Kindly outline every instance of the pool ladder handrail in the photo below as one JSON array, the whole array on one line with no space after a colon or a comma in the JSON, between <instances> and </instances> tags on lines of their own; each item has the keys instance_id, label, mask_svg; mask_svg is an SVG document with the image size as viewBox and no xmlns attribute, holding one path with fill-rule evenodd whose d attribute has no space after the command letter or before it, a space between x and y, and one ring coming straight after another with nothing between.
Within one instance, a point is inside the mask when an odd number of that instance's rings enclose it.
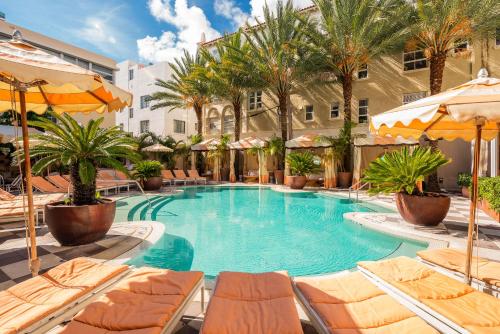
<instances>
[{"instance_id":1,"label":"pool ladder handrail","mask_svg":"<svg viewBox=\"0 0 500 334\"><path fill-rule=\"evenodd\" d=\"M356 201L359 201L359 191L366 187L370 185L371 184L367 182L363 184L362 184L361 181L358 182L354 184L350 187L349 188L349 199L351 199L351 192L355 190L356 192Z\"/></svg>"}]
</instances>

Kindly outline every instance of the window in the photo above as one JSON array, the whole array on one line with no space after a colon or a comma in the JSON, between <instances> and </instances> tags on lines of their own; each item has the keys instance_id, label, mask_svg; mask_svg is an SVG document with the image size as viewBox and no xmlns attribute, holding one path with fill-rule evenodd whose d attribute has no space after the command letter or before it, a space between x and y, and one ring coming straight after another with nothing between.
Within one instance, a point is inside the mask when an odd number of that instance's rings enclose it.
<instances>
[{"instance_id":1,"label":"window","mask_svg":"<svg viewBox=\"0 0 500 334\"><path fill-rule=\"evenodd\" d=\"M422 92L408 93L403 94L403 104L407 104L418 100L427 96L427 92L423 91Z\"/></svg>"},{"instance_id":2,"label":"window","mask_svg":"<svg viewBox=\"0 0 500 334\"><path fill-rule=\"evenodd\" d=\"M148 108L150 106L150 102L149 100L150 96L149 95L145 95L140 97L140 105L141 109Z\"/></svg>"},{"instance_id":3,"label":"window","mask_svg":"<svg viewBox=\"0 0 500 334\"><path fill-rule=\"evenodd\" d=\"M496 43L495 41L496 46L500 46L500 28L496 28Z\"/></svg>"},{"instance_id":4,"label":"window","mask_svg":"<svg viewBox=\"0 0 500 334\"><path fill-rule=\"evenodd\" d=\"M337 102L335 102L331 104L330 113L330 118L338 118L340 114L339 111L339 103Z\"/></svg>"},{"instance_id":5,"label":"window","mask_svg":"<svg viewBox=\"0 0 500 334\"><path fill-rule=\"evenodd\" d=\"M133 69L129 69L129 81L132 80L133 80L134 76L134 71Z\"/></svg>"},{"instance_id":6,"label":"window","mask_svg":"<svg viewBox=\"0 0 500 334\"><path fill-rule=\"evenodd\" d=\"M467 51L468 49L469 44L468 41L464 40L466 41L461 40L463 41L457 41L455 44L454 51L455 53L459 53Z\"/></svg>"},{"instance_id":7,"label":"window","mask_svg":"<svg viewBox=\"0 0 500 334\"><path fill-rule=\"evenodd\" d=\"M250 92L248 96L249 98L249 110L257 110L262 108L262 91L257 91L253 92Z\"/></svg>"},{"instance_id":8,"label":"window","mask_svg":"<svg viewBox=\"0 0 500 334\"><path fill-rule=\"evenodd\" d=\"M314 118L314 110L312 105L307 105L305 108L305 120L308 121L312 121Z\"/></svg>"},{"instance_id":9,"label":"window","mask_svg":"<svg viewBox=\"0 0 500 334\"><path fill-rule=\"evenodd\" d=\"M105 79L111 82L113 82L113 70L109 68L100 65L94 64L92 64L92 71L93 71L99 74Z\"/></svg>"},{"instance_id":10,"label":"window","mask_svg":"<svg viewBox=\"0 0 500 334\"><path fill-rule=\"evenodd\" d=\"M179 120L174 120L174 133L184 134L185 132L185 128L186 124L185 121Z\"/></svg>"},{"instance_id":11,"label":"window","mask_svg":"<svg viewBox=\"0 0 500 334\"><path fill-rule=\"evenodd\" d=\"M218 118L216 117L212 117L207 119L207 132L210 134L218 134L220 133L219 128L219 126L218 126L220 122Z\"/></svg>"},{"instance_id":12,"label":"window","mask_svg":"<svg viewBox=\"0 0 500 334\"><path fill-rule=\"evenodd\" d=\"M122 132L124 129L124 124L122 123L119 124L119 128Z\"/></svg>"},{"instance_id":13,"label":"window","mask_svg":"<svg viewBox=\"0 0 500 334\"><path fill-rule=\"evenodd\" d=\"M133 108L129 108L129 118L133 118L134 114L134 109Z\"/></svg>"},{"instance_id":14,"label":"window","mask_svg":"<svg viewBox=\"0 0 500 334\"><path fill-rule=\"evenodd\" d=\"M360 66L358 70L358 76L357 74L358 79L363 79L368 78L368 65L366 64L364 64Z\"/></svg>"},{"instance_id":15,"label":"window","mask_svg":"<svg viewBox=\"0 0 500 334\"><path fill-rule=\"evenodd\" d=\"M368 121L368 99L361 99L360 101L359 99L358 112L358 122L361 123L367 123Z\"/></svg>"},{"instance_id":16,"label":"window","mask_svg":"<svg viewBox=\"0 0 500 334\"><path fill-rule=\"evenodd\" d=\"M149 131L149 120L144 120L140 121L140 133L144 133Z\"/></svg>"},{"instance_id":17,"label":"window","mask_svg":"<svg viewBox=\"0 0 500 334\"><path fill-rule=\"evenodd\" d=\"M425 68L428 66L427 60L426 58L423 50L416 50L414 51L405 51L403 54L403 59L404 71L408 71Z\"/></svg>"},{"instance_id":18,"label":"window","mask_svg":"<svg viewBox=\"0 0 500 334\"><path fill-rule=\"evenodd\" d=\"M226 115L228 116L224 116L223 123L223 127L224 133L234 133L235 121L233 116L231 115Z\"/></svg>"}]
</instances>

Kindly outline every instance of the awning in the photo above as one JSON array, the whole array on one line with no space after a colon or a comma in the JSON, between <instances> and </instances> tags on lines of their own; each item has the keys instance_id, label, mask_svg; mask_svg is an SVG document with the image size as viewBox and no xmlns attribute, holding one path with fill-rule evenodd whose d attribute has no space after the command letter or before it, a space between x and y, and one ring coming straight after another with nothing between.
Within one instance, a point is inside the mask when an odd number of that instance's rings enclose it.
<instances>
[{"instance_id":1,"label":"awning","mask_svg":"<svg viewBox=\"0 0 500 334\"><path fill-rule=\"evenodd\" d=\"M253 147L259 146L260 147L264 147L267 145L268 141L265 139L260 138L260 137L251 136L245 138L238 141L233 142L228 145L229 149L238 150L244 150L249 149Z\"/></svg>"},{"instance_id":2,"label":"awning","mask_svg":"<svg viewBox=\"0 0 500 334\"><path fill-rule=\"evenodd\" d=\"M393 137L371 136L365 137L358 137L354 138L354 146L360 147L379 146L389 146L410 145L418 145L420 142L410 139L406 139L402 137Z\"/></svg>"},{"instance_id":3,"label":"awning","mask_svg":"<svg viewBox=\"0 0 500 334\"><path fill-rule=\"evenodd\" d=\"M212 149L221 142L219 141L221 140L214 138L209 138L211 139L207 139L197 144L191 146L191 150L194 151L208 151Z\"/></svg>"},{"instance_id":4,"label":"awning","mask_svg":"<svg viewBox=\"0 0 500 334\"><path fill-rule=\"evenodd\" d=\"M318 138L322 135L314 134L305 134L290 140L285 143L286 148L314 148L327 147L331 146L329 143L318 141Z\"/></svg>"}]
</instances>

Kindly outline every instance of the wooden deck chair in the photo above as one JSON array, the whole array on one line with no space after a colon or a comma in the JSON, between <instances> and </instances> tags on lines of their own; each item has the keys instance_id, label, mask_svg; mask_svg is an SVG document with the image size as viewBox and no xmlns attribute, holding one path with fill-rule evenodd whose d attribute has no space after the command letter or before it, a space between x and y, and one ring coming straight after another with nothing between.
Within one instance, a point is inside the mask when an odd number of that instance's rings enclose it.
<instances>
[{"instance_id":1,"label":"wooden deck chair","mask_svg":"<svg viewBox=\"0 0 500 334\"><path fill-rule=\"evenodd\" d=\"M101 292L126 274L130 270L128 266L105 265L86 258L76 258L51 269L45 273L27 280L0 292L0 333L45 333L59 323L66 317L70 317L77 313L85 304L89 297Z\"/></svg>"},{"instance_id":2,"label":"wooden deck chair","mask_svg":"<svg viewBox=\"0 0 500 334\"><path fill-rule=\"evenodd\" d=\"M173 170L173 172L175 176L175 178L182 180L185 180L185 182L189 182L196 183L196 181L194 178L190 177L189 177L185 174L184 170Z\"/></svg>"},{"instance_id":3,"label":"wooden deck chair","mask_svg":"<svg viewBox=\"0 0 500 334\"><path fill-rule=\"evenodd\" d=\"M187 308L198 292L203 293L203 273L194 271L184 272L152 268L140 268L92 303L88 305L72 319L73 320L58 333L116 333L120 332L135 333L171 333L177 325Z\"/></svg>"},{"instance_id":4,"label":"wooden deck chair","mask_svg":"<svg viewBox=\"0 0 500 334\"><path fill-rule=\"evenodd\" d=\"M295 292L298 300L317 332L321 334L342 333L373 333L396 334L402 333L409 334L438 334L437 330L432 327L413 312L406 308L393 298L378 288L359 272L343 272L335 274L322 276L297 278L293 279Z\"/></svg>"},{"instance_id":5,"label":"wooden deck chair","mask_svg":"<svg viewBox=\"0 0 500 334\"><path fill-rule=\"evenodd\" d=\"M14 195L4 190L0 189L0 223L20 221L26 220L25 219L27 200L24 195ZM45 205L53 202L62 200L64 198L64 194L60 193L52 193L48 194L34 194L33 198L33 202L35 210L35 221L38 225L39 216L44 217L39 213L43 213L43 208Z\"/></svg>"},{"instance_id":6,"label":"wooden deck chair","mask_svg":"<svg viewBox=\"0 0 500 334\"><path fill-rule=\"evenodd\" d=\"M170 170L164 169L162 170L161 171L161 175L164 183L169 183L169 185L175 184L178 183L186 184L186 180L176 178L172 173Z\"/></svg>"},{"instance_id":7,"label":"wooden deck chair","mask_svg":"<svg viewBox=\"0 0 500 334\"><path fill-rule=\"evenodd\" d=\"M131 190L130 189L130 182L121 180L112 175L110 171L102 170L98 172L98 180L103 182L102 183L104 184L115 185L119 191L123 188L127 191Z\"/></svg>"},{"instance_id":8,"label":"wooden deck chair","mask_svg":"<svg viewBox=\"0 0 500 334\"><path fill-rule=\"evenodd\" d=\"M366 261L358 263L358 269L379 287L423 318L431 316L447 327L438 327L437 323L431 324L443 333L500 333L500 300L490 295L479 291L468 285L451 278L432 269L423 263L407 257L402 256L386 260L378 261Z\"/></svg>"},{"instance_id":9,"label":"wooden deck chair","mask_svg":"<svg viewBox=\"0 0 500 334\"><path fill-rule=\"evenodd\" d=\"M48 180L53 184L60 188L65 189L66 189L66 192L68 192L72 191L72 186L70 182L60 175L50 175L45 178Z\"/></svg>"},{"instance_id":10,"label":"wooden deck chair","mask_svg":"<svg viewBox=\"0 0 500 334\"><path fill-rule=\"evenodd\" d=\"M284 272L275 272L256 274L232 272L223 272L218 275L214 290L208 306L204 321L200 330L200 334L215 334L226 333L257 334L272 333L303 334L303 332L294 299L293 290L289 276Z\"/></svg>"},{"instance_id":11,"label":"wooden deck chair","mask_svg":"<svg viewBox=\"0 0 500 334\"><path fill-rule=\"evenodd\" d=\"M205 177L201 177L198 172L197 170L188 170L188 174L190 178L194 179L196 182L199 181L204 182L202 183L207 184L207 178Z\"/></svg>"},{"instance_id":12,"label":"wooden deck chair","mask_svg":"<svg viewBox=\"0 0 500 334\"><path fill-rule=\"evenodd\" d=\"M57 186L40 176L33 176L32 179L32 184L35 189L43 193L66 193L67 191L68 190Z\"/></svg>"}]
</instances>

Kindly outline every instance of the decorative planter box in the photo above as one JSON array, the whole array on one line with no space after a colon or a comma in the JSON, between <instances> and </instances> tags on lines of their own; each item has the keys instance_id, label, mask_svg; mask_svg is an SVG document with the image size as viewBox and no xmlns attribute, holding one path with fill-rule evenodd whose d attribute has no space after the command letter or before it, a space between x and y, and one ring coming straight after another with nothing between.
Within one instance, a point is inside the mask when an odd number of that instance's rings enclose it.
<instances>
[{"instance_id":1,"label":"decorative planter box","mask_svg":"<svg viewBox=\"0 0 500 334\"><path fill-rule=\"evenodd\" d=\"M491 208L488 202L484 200L480 200L482 201L479 201L479 205L480 209L496 221L500 223L500 213L496 212L492 209Z\"/></svg>"}]
</instances>

